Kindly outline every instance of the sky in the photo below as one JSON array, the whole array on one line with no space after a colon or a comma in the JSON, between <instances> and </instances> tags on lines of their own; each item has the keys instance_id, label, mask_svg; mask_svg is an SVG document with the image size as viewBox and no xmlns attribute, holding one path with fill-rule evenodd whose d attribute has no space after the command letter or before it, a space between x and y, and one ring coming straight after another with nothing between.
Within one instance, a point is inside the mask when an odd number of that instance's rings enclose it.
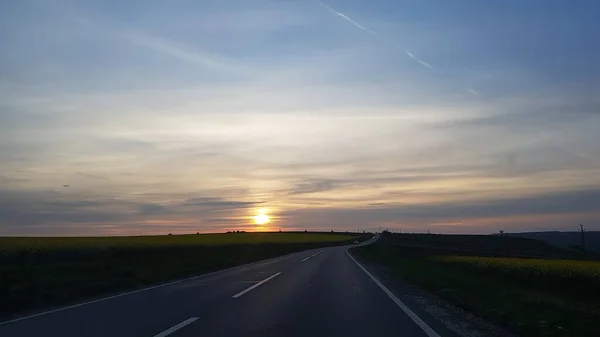
<instances>
[{"instance_id":1,"label":"sky","mask_svg":"<svg viewBox=\"0 0 600 337\"><path fill-rule=\"evenodd\" d=\"M589 230L600 230L600 44L599 2L595 1L539 0L480 1L476 0L136 0L129 1L23 0L0 2L0 235L126 235L209 232L232 230L375 230L381 228L411 232L480 233L578 229L581 222ZM257 226L252 218L261 212L270 216L271 223Z\"/></svg>"}]
</instances>

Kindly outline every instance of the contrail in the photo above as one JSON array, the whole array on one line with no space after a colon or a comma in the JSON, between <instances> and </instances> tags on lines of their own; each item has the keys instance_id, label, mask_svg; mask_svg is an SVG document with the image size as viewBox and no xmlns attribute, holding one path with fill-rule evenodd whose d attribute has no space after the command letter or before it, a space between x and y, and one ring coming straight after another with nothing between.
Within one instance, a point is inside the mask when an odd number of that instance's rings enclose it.
<instances>
[{"instance_id":1,"label":"contrail","mask_svg":"<svg viewBox=\"0 0 600 337\"><path fill-rule=\"evenodd\" d=\"M378 33L364 26L353 20L353 19L329 6L320 0L314 0L315 3L324 8L331 13L342 18L350 23L356 27L364 31L376 36L380 38L386 38ZM406 55L414 61L427 68L431 69L435 69L434 66L416 57L413 53L409 51L405 51L405 55ZM479 92L472 88L466 88L465 90L470 93L476 96L480 96Z\"/></svg>"},{"instance_id":2,"label":"contrail","mask_svg":"<svg viewBox=\"0 0 600 337\"><path fill-rule=\"evenodd\" d=\"M471 88L468 88L467 90L468 92L473 94L474 95L478 96L480 95L479 92Z\"/></svg>"},{"instance_id":3,"label":"contrail","mask_svg":"<svg viewBox=\"0 0 600 337\"><path fill-rule=\"evenodd\" d=\"M315 0L315 2L332 13L336 15L341 17L360 29L374 35L378 35L376 32L365 27L353 20L344 14L335 10L324 3L318 0Z\"/></svg>"},{"instance_id":4,"label":"contrail","mask_svg":"<svg viewBox=\"0 0 600 337\"><path fill-rule=\"evenodd\" d=\"M405 54L418 63L428 68L433 69L435 68L431 65L421 60L414 56L411 52L407 51L406 50Z\"/></svg>"},{"instance_id":5,"label":"contrail","mask_svg":"<svg viewBox=\"0 0 600 337\"><path fill-rule=\"evenodd\" d=\"M356 27L371 34L376 36L380 36L378 33L360 24L341 12L337 11L319 0L314 0L317 4L326 9L333 14L338 16L344 19L349 22ZM432 65L417 58L412 53L407 51L406 54L408 56L416 62L430 69L435 69Z\"/></svg>"}]
</instances>

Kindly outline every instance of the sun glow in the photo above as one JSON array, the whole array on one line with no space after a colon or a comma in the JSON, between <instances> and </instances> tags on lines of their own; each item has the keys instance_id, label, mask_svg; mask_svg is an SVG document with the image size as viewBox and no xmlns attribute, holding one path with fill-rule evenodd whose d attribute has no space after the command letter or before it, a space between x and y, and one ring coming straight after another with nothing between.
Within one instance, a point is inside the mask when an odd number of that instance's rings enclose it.
<instances>
[{"instance_id":1,"label":"sun glow","mask_svg":"<svg viewBox=\"0 0 600 337\"><path fill-rule=\"evenodd\" d=\"M259 215L254 216L254 220L255 224L260 225L264 225L269 223L270 221L270 217L262 211L258 214Z\"/></svg>"}]
</instances>

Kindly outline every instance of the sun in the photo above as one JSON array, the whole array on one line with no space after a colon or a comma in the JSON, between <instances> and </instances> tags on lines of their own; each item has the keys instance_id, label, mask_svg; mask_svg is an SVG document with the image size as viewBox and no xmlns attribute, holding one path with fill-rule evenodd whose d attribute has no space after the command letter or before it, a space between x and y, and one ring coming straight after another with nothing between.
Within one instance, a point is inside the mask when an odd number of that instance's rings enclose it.
<instances>
[{"instance_id":1,"label":"sun","mask_svg":"<svg viewBox=\"0 0 600 337\"><path fill-rule=\"evenodd\" d=\"M270 217L267 215L263 213L257 214L259 215L254 216L254 222L258 225L264 225L269 223L270 221Z\"/></svg>"}]
</instances>

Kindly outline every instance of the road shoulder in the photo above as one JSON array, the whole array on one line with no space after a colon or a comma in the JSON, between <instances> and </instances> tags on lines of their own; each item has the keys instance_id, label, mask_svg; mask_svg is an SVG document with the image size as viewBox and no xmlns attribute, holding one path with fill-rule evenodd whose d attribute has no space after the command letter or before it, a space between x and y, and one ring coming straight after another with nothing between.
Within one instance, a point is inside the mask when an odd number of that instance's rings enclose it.
<instances>
[{"instance_id":1,"label":"road shoulder","mask_svg":"<svg viewBox=\"0 0 600 337\"><path fill-rule=\"evenodd\" d=\"M366 269L372 274L399 299L440 335L444 337L512 337L513 335L499 327L450 304L446 301L418 287L400 279L394 278L390 270L384 266L375 264L370 262L356 254L352 254L353 249L349 249L349 253Z\"/></svg>"}]
</instances>

